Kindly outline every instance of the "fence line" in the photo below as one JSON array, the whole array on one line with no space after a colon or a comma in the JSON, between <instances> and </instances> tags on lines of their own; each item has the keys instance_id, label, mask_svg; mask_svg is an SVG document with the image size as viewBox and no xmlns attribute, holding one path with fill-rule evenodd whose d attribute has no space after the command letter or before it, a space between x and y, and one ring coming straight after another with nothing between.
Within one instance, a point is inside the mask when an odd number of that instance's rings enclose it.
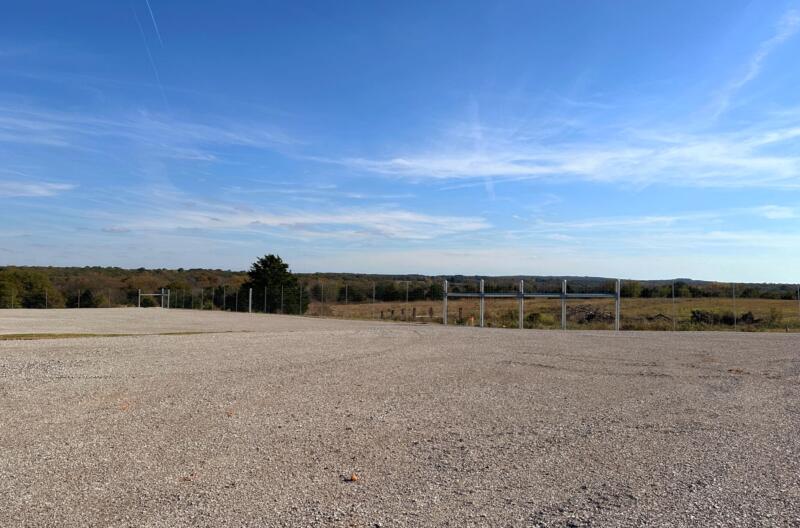
<instances>
[{"instance_id":1,"label":"fence line","mask_svg":"<svg viewBox=\"0 0 800 528\"><path fill-rule=\"evenodd\" d=\"M0 282L0 308L36 308L129 306L223 310L254 312L258 311L331 317L417 321L527 328L594 328L680 330L707 329L749 330L770 329L800 329L800 285L775 287L765 290L756 284L720 283L697 287L678 281L669 281L654 285L639 284L635 281L603 282L579 278L561 279L465 279L460 277L455 281L447 281L446 296L442 282L421 279L351 280L310 278L291 287L253 288L252 292L235 284L144 291L83 281L62 286L27 288ZM622 296L626 298L625 315L621 313ZM499 299L495 305L486 305L486 299ZM531 302L548 298L557 302ZM580 298L589 302L568 304ZM614 301L614 309L602 300ZM458 316L452 313L458 306Z\"/></svg>"},{"instance_id":2,"label":"fence line","mask_svg":"<svg viewBox=\"0 0 800 528\"><path fill-rule=\"evenodd\" d=\"M484 328L485 318L485 298L515 298L519 299L518 316L518 325L521 330L524 326L524 299L529 298L561 299L561 330L567 330L567 321L566 300L571 299L590 299L611 298L615 299L615 331L620 331L620 315L621 281L617 279L615 285L615 294L591 293L567 293L567 279L562 281L562 289L560 293L524 293L524 280L520 280L517 292L499 292L486 293L484 279L479 279L479 289L478 293L462 292L449 292L447 279L443 283L443 324L448 325L448 314L447 307L449 298L479 298L479 326Z\"/></svg>"}]
</instances>

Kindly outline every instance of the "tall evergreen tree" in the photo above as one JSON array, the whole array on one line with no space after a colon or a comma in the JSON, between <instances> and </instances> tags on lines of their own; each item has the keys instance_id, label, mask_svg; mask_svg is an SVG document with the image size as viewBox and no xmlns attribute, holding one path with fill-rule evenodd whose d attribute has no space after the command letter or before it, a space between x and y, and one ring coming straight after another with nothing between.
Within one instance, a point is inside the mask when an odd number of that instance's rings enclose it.
<instances>
[{"instance_id":1,"label":"tall evergreen tree","mask_svg":"<svg viewBox=\"0 0 800 528\"><path fill-rule=\"evenodd\" d=\"M304 313L308 309L309 295L308 291L301 291L301 286L296 276L291 273L288 266L279 256L270 254L262 257L252 264L248 274L248 280L242 286L243 291L253 288L254 311L262 311L266 308L267 313L279 313L283 305L283 313L293 314Z\"/></svg>"}]
</instances>

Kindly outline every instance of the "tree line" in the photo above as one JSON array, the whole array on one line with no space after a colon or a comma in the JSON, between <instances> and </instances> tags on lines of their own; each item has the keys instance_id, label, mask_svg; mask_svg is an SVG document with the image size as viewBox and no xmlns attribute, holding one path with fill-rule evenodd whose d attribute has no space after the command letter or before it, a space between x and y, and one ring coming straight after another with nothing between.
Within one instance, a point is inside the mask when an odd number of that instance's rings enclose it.
<instances>
[{"instance_id":1,"label":"tree line","mask_svg":"<svg viewBox=\"0 0 800 528\"><path fill-rule=\"evenodd\" d=\"M397 302L442 299L444 279L448 280L450 292L478 291L479 276L376 275L340 273L293 273L278 255L266 255L255 261L247 272L215 269L127 269L111 267L0 267L0 308L39 308L137 306L138 292L155 293L163 289L170 290L170 306L178 308L246 310L250 302L249 293L252 288L254 310L268 312L305 313L310 302L342 303ZM562 277L485 277L485 292L516 291L520 279L525 280L525 292L560 292ZM731 297L733 285L725 283L677 280L674 284L675 297ZM629 298L670 298L673 293L673 281L626 281L622 282L621 296ZM796 286L787 284L739 284L735 296L742 298L795 299L797 294ZM604 278L568 277L568 293L613 293L616 281ZM143 306L159 305L157 297L143 297Z\"/></svg>"}]
</instances>

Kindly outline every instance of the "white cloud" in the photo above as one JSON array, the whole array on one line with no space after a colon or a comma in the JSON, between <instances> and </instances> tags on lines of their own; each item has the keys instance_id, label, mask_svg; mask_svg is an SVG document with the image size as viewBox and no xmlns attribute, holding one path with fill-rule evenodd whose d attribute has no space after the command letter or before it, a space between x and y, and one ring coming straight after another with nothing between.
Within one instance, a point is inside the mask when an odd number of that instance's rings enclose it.
<instances>
[{"instance_id":1,"label":"white cloud","mask_svg":"<svg viewBox=\"0 0 800 528\"><path fill-rule=\"evenodd\" d=\"M771 205L754 208L754 212L770 220L792 219L798 217L797 209L791 207Z\"/></svg>"},{"instance_id":2,"label":"white cloud","mask_svg":"<svg viewBox=\"0 0 800 528\"><path fill-rule=\"evenodd\" d=\"M662 117L654 124L644 116L606 116L600 120L578 119L574 108L565 108L555 103L549 112L527 121L518 117L498 121L504 126L488 126L476 117L444 127L442 135L425 147L411 147L384 157L347 157L319 160L342 165L351 169L407 179L412 181L489 179L559 181L572 180L637 185L663 184L697 187L735 187L800 188L800 113L780 112L754 117L751 123L738 123L735 129L721 127L715 122L705 122L699 129L691 116L684 121L666 122ZM715 100L718 114L728 106L739 89L757 77L768 55L800 30L800 11L789 11L783 17L774 34L762 43L746 65L744 73L726 86Z\"/></svg>"},{"instance_id":3,"label":"white cloud","mask_svg":"<svg viewBox=\"0 0 800 528\"><path fill-rule=\"evenodd\" d=\"M326 209L319 211L286 209L266 211L257 206L200 199L170 189L152 188L143 192L126 191L124 196L114 196L113 207L95 215L88 213L95 221L110 225L116 230L144 230L156 232L201 230L275 235L298 241L324 239L337 239L347 242L367 241L373 239L416 241L428 241L443 237L470 233L491 228L491 224L482 217L426 214L390 206L372 206ZM144 206L150 212L145 216L133 214Z\"/></svg>"},{"instance_id":4,"label":"white cloud","mask_svg":"<svg viewBox=\"0 0 800 528\"><path fill-rule=\"evenodd\" d=\"M300 211L277 213L268 213L230 210L223 212L218 210L182 211L173 216L165 223L164 218L152 223L139 224L135 226L162 229L166 227L241 230L251 231L255 230L272 229L287 231L297 238L319 238L330 237L354 240L368 238L382 238L406 240L429 240L444 236L470 232L491 227L484 219L475 217L441 216L424 214L398 209L349 209L319 213Z\"/></svg>"},{"instance_id":5,"label":"white cloud","mask_svg":"<svg viewBox=\"0 0 800 528\"><path fill-rule=\"evenodd\" d=\"M150 148L154 152L166 157L204 161L215 161L218 157L210 149L216 146L241 146L259 149L276 149L300 143L277 128L266 124L253 124L222 122L211 124L179 120L147 112L132 113L120 116L106 117L87 114L39 110L22 107L0 105L0 142L26 143L37 145L102 150L109 150L108 138L119 140L112 144L112 148L129 143Z\"/></svg>"},{"instance_id":6,"label":"white cloud","mask_svg":"<svg viewBox=\"0 0 800 528\"><path fill-rule=\"evenodd\" d=\"M773 36L761 43L758 49L747 63L741 75L731 81L721 92L716 102L715 114L719 115L727 109L736 93L760 74L763 63L767 58L777 47L796 34L800 28L800 12L793 10L789 10L782 17Z\"/></svg>"},{"instance_id":7,"label":"white cloud","mask_svg":"<svg viewBox=\"0 0 800 528\"><path fill-rule=\"evenodd\" d=\"M47 197L52 196L74 189L74 185L70 184L46 182L4 181L0 179L0 197Z\"/></svg>"},{"instance_id":8,"label":"white cloud","mask_svg":"<svg viewBox=\"0 0 800 528\"><path fill-rule=\"evenodd\" d=\"M353 169L421 181L428 180L462 180L491 177L551 181L577 180L642 185L658 183L685 186L708 187L761 187L800 188L800 150L790 148L800 136L800 129L773 124L775 128L764 128L766 124L734 132L710 131L692 134L658 133L652 131L620 130L616 137L593 140L583 142L559 143L530 142L515 136L485 136L479 149L457 142L447 142L433 151L384 159L346 158L335 162Z\"/></svg>"}]
</instances>

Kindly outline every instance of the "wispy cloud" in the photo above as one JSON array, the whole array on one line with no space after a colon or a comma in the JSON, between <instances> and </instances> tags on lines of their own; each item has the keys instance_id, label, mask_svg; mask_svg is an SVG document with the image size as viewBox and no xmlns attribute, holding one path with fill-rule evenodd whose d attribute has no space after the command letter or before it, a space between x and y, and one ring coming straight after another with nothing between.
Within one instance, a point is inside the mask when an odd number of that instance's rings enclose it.
<instances>
[{"instance_id":1,"label":"wispy cloud","mask_svg":"<svg viewBox=\"0 0 800 528\"><path fill-rule=\"evenodd\" d=\"M800 28L800 14L797 10L791 9L785 13L779 22L774 35L762 42L745 66L742 73L728 83L720 93L715 103L715 114L720 115L728 109L734 96L747 84L754 80L761 72L763 63L774 50L797 33Z\"/></svg>"},{"instance_id":2,"label":"wispy cloud","mask_svg":"<svg viewBox=\"0 0 800 528\"><path fill-rule=\"evenodd\" d=\"M754 212L770 220L781 220L798 218L798 211L796 208L783 206L768 205L759 207L753 208Z\"/></svg>"},{"instance_id":3,"label":"wispy cloud","mask_svg":"<svg viewBox=\"0 0 800 528\"><path fill-rule=\"evenodd\" d=\"M216 207L194 211L183 211L167 218L160 218L152 222L133 223L130 227L141 229L191 229L234 230L255 232L267 230L275 230L289 233L295 239L324 238L340 238L354 241L359 239L380 238L402 240L430 240L445 236L476 231L491 227L483 218L475 217L438 216L397 209L356 209L334 210L323 213L315 213L307 211L292 211L281 213L269 213L228 209L225 213Z\"/></svg>"},{"instance_id":4,"label":"wispy cloud","mask_svg":"<svg viewBox=\"0 0 800 528\"><path fill-rule=\"evenodd\" d=\"M76 187L71 184L47 182L23 181L18 181L0 180L0 198L15 197L50 197L73 189Z\"/></svg>"},{"instance_id":5,"label":"wispy cloud","mask_svg":"<svg viewBox=\"0 0 800 528\"><path fill-rule=\"evenodd\" d=\"M348 242L375 240L428 241L449 236L471 233L491 228L491 224L484 218L477 216L459 216L428 214L395 207L381 207L372 205L360 207L329 207L320 212L303 209L277 208L266 210L260 206L247 203L228 202L195 197L173 189L151 188L145 191L126 191L111 198L114 207L84 213L93 223L106 225L103 231L118 233L125 231L173 232L200 231L257 235L267 234L299 241L325 239L336 239ZM145 206L150 213L145 217L130 213Z\"/></svg>"},{"instance_id":6,"label":"wispy cloud","mask_svg":"<svg viewBox=\"0 0 800 528\"><path fill-rule=\"evenodd\" d=\"M583 236L596 237L600 233L605 231L619 234L637 232L645 233L678 232L686 228L697 231L697 225L707 229L718 229L722 226L743 223L750 225L756 218L763 218L773 220L791 219L800 216L797 208L777 205L761 205L750 207L689 211L674 214L650 215L631 215L607 217L592 217L568 221L552 221L536 218L519 218L518 220L525 223L525 233L569 233L576 238Z\"/></svg>"},{"instance_id":7,"label":"wispy cloud","mask_svg":"<svg viewBox=\"0 0 800 528\"><path fill-rule=\"evenodd\" d=\"M536 180L561 183L573 180L640 186L656 184L697 187L725 187L800 188L800 115L796 112L765 112L731 128L712 121L698 122L689 111L683 118L666 119L649 115L603 114L599 117L584 113L574 101L555 98L546 115L527 120L507 117L483 123L471 106L469 119L445 126L425 145L407 147L389 156L324 158L318 160L343 166L352 170L402 178L415 182L457 180L447 188L484 185L483 179L503 181ZM800 12L792 10L784 14L774 34L761 44L745 66L744 72L724 87L715 99L716 112L720 113L730 104L739 90L758 76L768 56L800 30Z\"/></svg>"},{"instance_id":8,"label":"wispy cloud","mask_svg":"<svg viewBox=\"0 0 800 528\"><path fill-rule=\"evenodd\" d=\"M384 159L348 158L332 161L358 171L366 171L418 181L432 180L458 180L493 177L551 181L577 180L642 185L658 183L686 186L713 187L761 187L800 188L800 150L788 148L777 152L773 147L792 146L800 137L800 129L794 126L765 129L763 123L757 127L728 133L717 131L682 133L649 130L619 130L616 137L578 142L530 142L515 136L490 136L484 133L483 146L478 150L457 141L443 141L444 146L428 152Z\"/></svg>"},{"instance_id":9,"label":"wispy cloud","mask_svg":"<svg viewBox=\"0 0 800 528\"><path fill-rule=\"evenodd\" d=\"M108 139L115 138L115 146L129 143L148 148L154 153L167 157L205 161L215 161L218 155L212 150L216 146L239 146L269 150L299 144L296 140L275 127L267 124L221 122L216 124L180 120L165 115L143 111L114 116L104 116L82 113L73 113L29 108L0 104L0 143L25 143L33 145L76 148L105 151L109 148Z\"/></svg>"}]
</instances>

